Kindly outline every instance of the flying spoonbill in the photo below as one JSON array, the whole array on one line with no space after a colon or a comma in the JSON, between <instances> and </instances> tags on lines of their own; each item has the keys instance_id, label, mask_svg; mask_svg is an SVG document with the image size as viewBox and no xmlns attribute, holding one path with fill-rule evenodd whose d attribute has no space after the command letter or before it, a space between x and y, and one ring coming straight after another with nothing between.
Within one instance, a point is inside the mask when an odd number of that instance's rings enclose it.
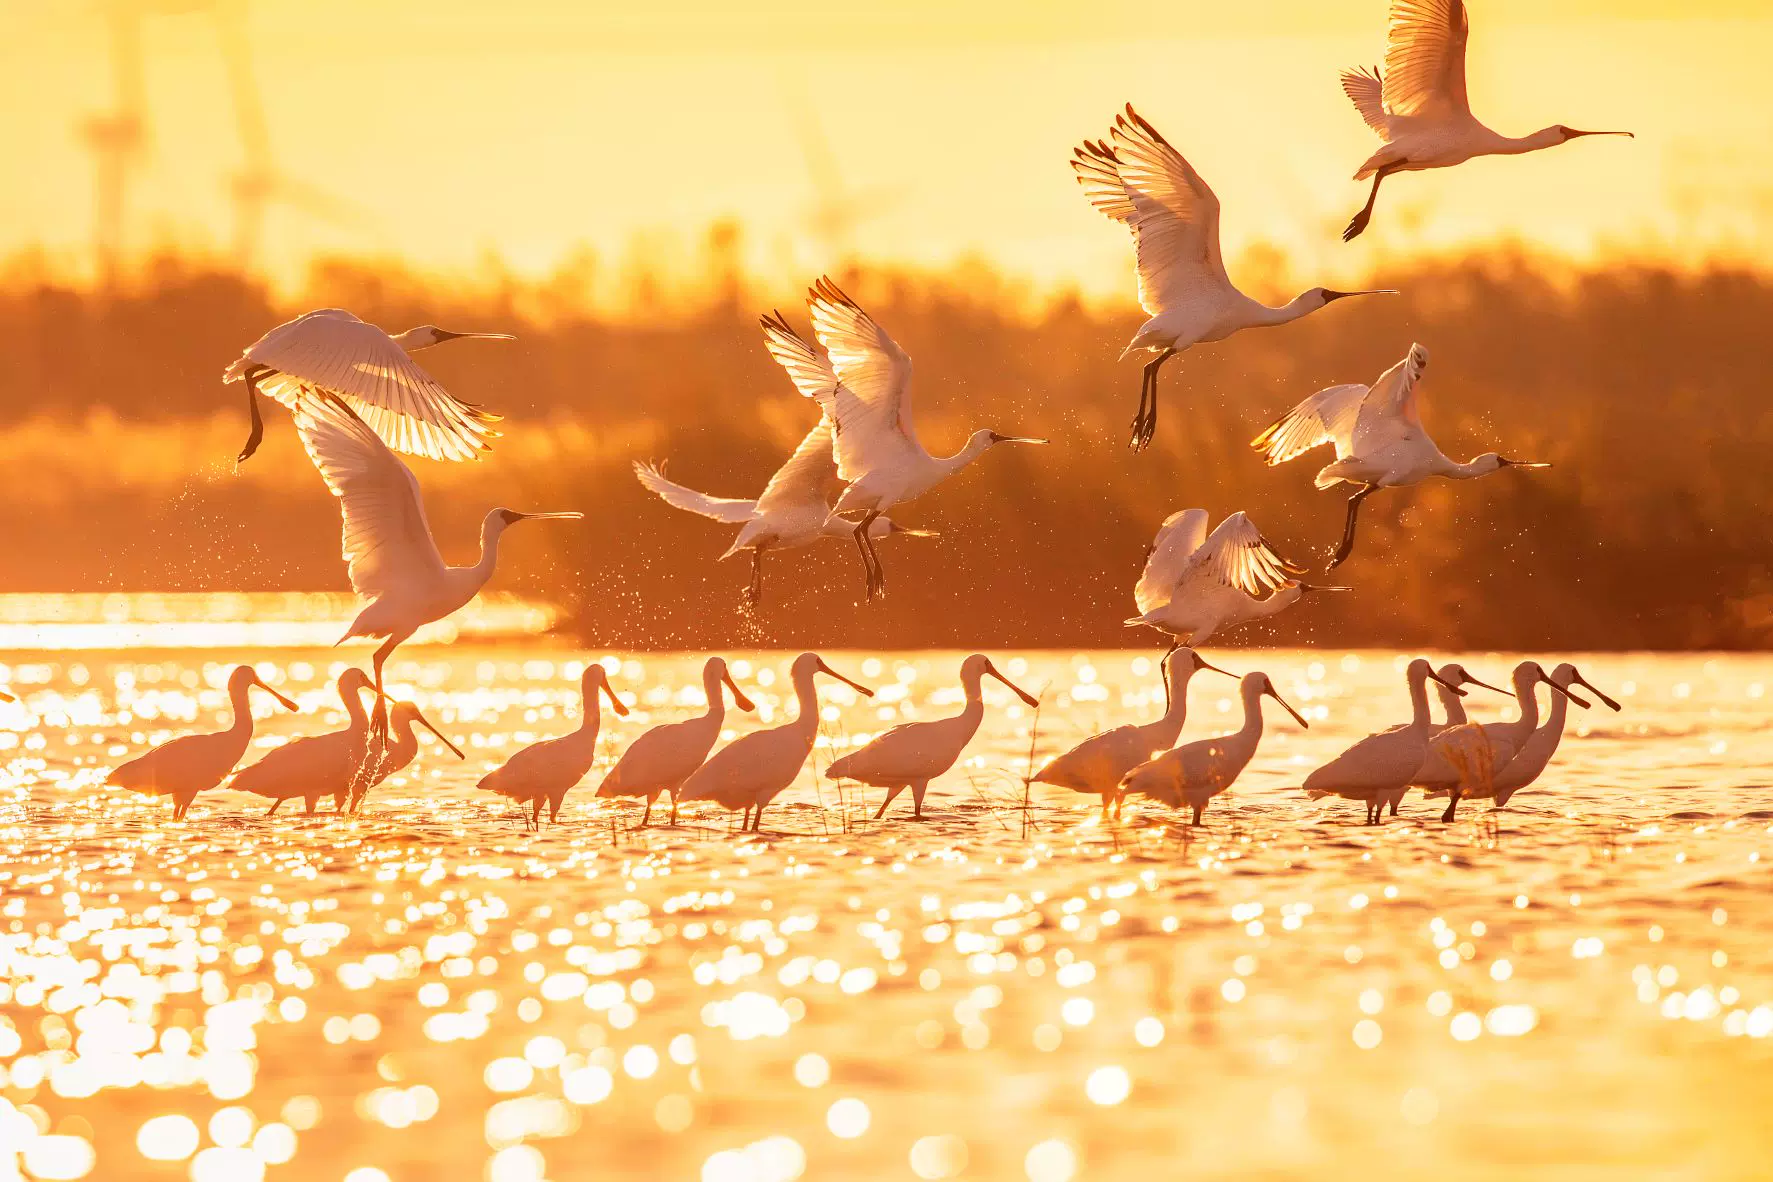
<instances>
[{"instance_id":1,"label":"flying spoonbill","mask_svg":"<svg viewBox=\"0 0 1773 1182\"><path fill-rule=\"evenodd\" d=\"M1583 700L1570 693L1559 694L1553 693L1548 717L1518 749L1515 755L1494 778L1495 807L1502 808L1514 794L1537 780L1559 747L1565 724L1568 704L1573 701L1585 705ZM1572 663L1561 663L1552 672L1550 682L1567 690L1574 685L1582 686L1615 712L1622 710L1620 704L1585 678Z\"/></svg>"},{"instance_id":2,"label":"flying spoonbill","mask_svg":"<svg viewBox=\"0 0 1773 1182\"><path fill-rule=\"evenodd\" d=\"M1351 553L1360 502L1379 488L1407 486L1435 476L1467 480L1508 468L1547 468L1549 463L1511 460L1489 451L1463 464L1447 458L1423 427L1415 391L1428 363L1428 350L1414 343L1405 359L1385 371L1371 387L1353 383L1324 389L1304 400L1253 440L1251 446L1264 453L1270 467L1285 462L1328 442L1334 444L1337 458L1319 471L1314 482L1319 490L1328 490L1345 481L1358 487L1348 502L1345 532L1328 567L1333 570Z\"/></svg>"},{"instance_id":3,"label":"flying spoonbill","mask_svg":"<svg viewBox=\"0 0 1773 1182\"><path fill-rule=\"evenodd\" d=\"M1141 614L1124 621L1129 626L1148 626L1171 635L1179 643L1199 647L1219 631L1276 614L1294 603L1308 591L1348 589L1313 585L1288 577L1304 571L1279 555L1242 511L1226 517L1209 535L1207 510L1195 508L1175 512L1160 527L1133 595Z\"/></svg>"},{"instance_id":4,"label":"flying spoonbill","mask_svg":"<svg viewBox=\"0 0 1773 1182\"><path fill-rule=\"evenodd\" d=\"M509 334L452 332L426 324L392 336L341 308L313 311L268 331L224 370L223 383L245 382L252 430L236 462L246 461L258 448L264 431L257 396L260 390L293 411L314 399L338 399L351 408L391 447L406 454L446 460L474 459L498 433L488 425L501 417L454 398L411 358L411 354L452 339L513 339Z\"/></svg>"},{"instance_id":5,"label":"flying spoonbill","mask_svg":"<svg viewBox=\"0 0 1773 1182\"><path fill-rule=\"evenodd\" d=\"M413 727L422 726L431 733L460 760L466 760L465 753L445 736L422 713L416 704L408 701L398 701L392 706L388 742L379 754L373 750L366 753L364 766L353 781L345 811L357 812L368 792L408 766L417 755L419 742Z\"/></svg>"},{"instance_id":6,"label":"flying spoonbill","mask_svg":"<svg viewBox=\"0 0 1773 1182\"><path fill-rule=\"evenodd\" d=\"M335 687L348 717L345 728L323 734L297 739L273 749L255 763L241 770L230 783L230 788L262 795L274 801L265 816L273 815L286 799L304 798L307 814L314 814L318 800L331 795L339 812L350 801L355 785L364 772L371 725L360 695L374 688L364 671L354 667L344 670Z\"/></svg>"},{"instance_id":7,"label":"flying spoonbill","mask_svg":"<svg viewBox=\"0 0 1773 1182\"><path fill-rule=\"evenodd\" d=\"M1441 819L1448 824L1454 820L1458 803L1464 797L1495 797L1497 777L1539 726L1539 711L1535 687L1542 683L1551 687L1555 696L1562 695L1587 708L1589 703L1570 694L1568 689L1554 681L1537 661L1527 660L1518 664L1511 679L1519 713L1514 721L1449 727L1431 738L1428 755L1413 782L1448 792L1449 804Z\"/></svg>"},{"instance_id":8,"label":"flying spoonbill","mask_svg":"<svg viewBox=\"0 0 1773 1182\"><path fill-rule=\"evenodd\" d=\"M255 727L248 694L253 686L264 690L287 709L297 711L297 704L265 683L251 666L241 665L232 670L227 684L232 716L231 727L219 732L182 736L168 741L110 771L106 783L139 792L172 797L175 821L183 818L199 792L216 787L231 772L247 750Z\"/></svg>"},{"instance_id":9,"label":"flying spoonbill","mask_svg":"<svg viewBox=\"0 0 1773 1182\"><path fill-rule=\"evenodd\" d=\"M1366 823L1378 824L1390 794L1405 792L1426 759L1430 737L1437 729L1431 717L1426 685L1432 679L1456 696L1464 696L1464 690L1441 679L1426 660L1418 657L1408 665L1407 676L1413 715L1409 723L1364 737L1329 763L1311 772L1302 788L1312 797L1331 795L1363 800L1367 805Z\"/></svg>"},{"instance_id":10,"label":"flying spoonbill","mask_svg":"<svg viewBox=\"0 0 1773 1182\"><path fill-rule=\"evenodd\" d=\"M1005 685L1030 707L1038 707L1038 700L1004 676L984 654L972 654L964 660L959 674L966 701L960 714L937 720L906 723L890 728L859 749L833 762L825 773L830 780L852 780L888 791L874 818L879 819L897 796L908 787L914 795L914 819L923 820L922 803L930 781L950 770L977 731L984 714L982 680L988 675Z\"/></svg>"},{"instance_id":11,"label":"flying spoonbill","mask_svg":"<svg viewBox=\"0 0 1773 1182\"><path fill-rule=\"evenodd\" d=\"M1157 354L1143 368L1139 409L1133 422L1131 446L1138 451L1148 446L1157 427L1157 377L1164 362L1192 345L1221 341L1243 329L1287 324L1347 296L1396 293L1386 290L1340 291L1314 286L1281 307L1270 307L1248 297L1232 284L1226 271L1220 245L1218 197L1185 158L1128 104L1110 132L1112 142L1088 141L1074 151L1071 164L1091 204L1108 217L1127 226L1134 239L1140 304L1149 317L1120 355L1144 350Z\"/></svg>"},{"instance_id":12,"label":"flying spoonbill","mask_svg":"<svg viewBox=\"0 0 1773 1182\"><path fill-rule=\"evenodd\" d=\"M725 659L711 656L704 665L703 685L707 709L701 714L685 720L653 727L632 742L598 787L597 797L642 796L646 802L640 826L648 824L651 806L661 793L669 795L671 803L670 824L676 826L679 788L687 777L704 763L721 731L725 713L725 692L730 690L735 705L746 711L755 711L755 706L733 681Z\"/></svg>"},{"instance_id":13,"label":"flying spoonbill","mask_svg":"<svg viewBox=\"0 0 1773 1182\"><path fill-rule=\"evenodd\" d=\"M1198 740L1164 752L1128 772L1119 785L1120 794L1139 792L1176 808L1186 804L1192 808L1191 824L1199 825L1209 800L1227 789L1243 771L1257 750L1263 731L1262 697L1271 697L1284 707L1302 727L1309 727L1304 717L1278 694L1266 673L1248 673L1241 679L1240 690L1245 718L1240 730L1228 735Z\"/></svg>"},{"instance_id":14,"label":"flying spoonbill","mask_svg":"<svg viewBox=\"0 0 1773 1182\"><path fill-rule=\"evenodd\" d=\"M342 548L354 591L368 601L339 642L355 637L386 638L373 657L374 683L378 696L374 729L385 738L387 711L382 669L388 656L422 625L445 618L467 604L494 573L501 536L508 527L523 520L580 519L581 513L526 513L504 508L491 509L481 523L479 562L469 567L446 567L430 533L418 485L411 472L367 424L342 403L310 399L296 409L297 428L305 447L331 492L341 500Z\"/></svg>"},{"instance_id":15,"label":"flying spoonbill","mask_svg":"<svg viewBox=\"0 0 1773 1182\"><path fill-rule=\"evenodd\" d=\"M1095 735L1049 762L1032 776L1032 780L1102 797L1103 817L1119 810L1121 796L1119 789L1124 776L1134 768L1173 746L1186 720L1188 687L1193 675L1202 669L1236 676L1205 661L1191 648L1176 646L1162 660L1167 699L1165 714L1151 723L1123 725Z\"/></svg>"},{"instance_id":16,"label":"flying spoonbill","mask_svg":"<svg viewBox=\"0 0 1773 1182\"><path fill-rule=\"evenodd\" d=\"M530 823L539 827L541 809L546 802L551 822L557 821L559 808L566 792L578 784L589 771L595 761L600 722L599 692L605 697L618 716L629 712L610 686L604 665L594 662L585 669L581 679L582 702L580 726L568 734L523 748L479 781L478 787L531 806Z\"/></svg>"},{"instance_id":17,"label":"flying spoonbill","mask_svg":"<svg viewBox=\"0 0 1773 1182\"><path fill-rule=\"evenodd\" d=\"M947 457L932 456L918 440L914 427L911 396L912 360L869 315L828 278L821 278L809 292L808 300L814 331L829 357L829 366L819 362L794 334L765 333L772 354L787 369L802 395L817 400L833 426L833 448L839 478L846 484L832 512L840 516L861 515L851 531L865 563L868 600L885 593L885 580L871 533L884 511L920 496L999 443L1047 443L1044 439L1006 436L991 430L976 430L959 452Z\"/></svg>"},{"instance_id":18,"label":"flying spoonbill","mask_svg":"<svg viewBox=\"0 0 1773 1182\"><path fill-rule=\"evenodd\" d=\"M797 700L797 718L787 724L743 735L716 753L681 782L679 801L711 800L730 811L745 810L744 827L760 832L761 813L770 801L793 784L812 751L817 735L819 716L814 677L821 673L832 677L870 698L874 692L834 671L815 653L803 653L794 660L790 676Z\"/></svg>"},{"instance_id":19,"label":"flying spoonbill","mask_svg":"<svg viewBox=\"0 0 1773 1182\"><path fill-rule=\"evenodd\" d=\"M1521 138L1502 136L1478 121L1470 111L1466 80L1466 59L1469 23L1463 0L1391 0L1385 70L1348 69L1341 76L1342 88L1366 124L1386 142L1357 170L1354 180L1374 179L1366 205L1352 218L1342 237L1351 241L1367 227L1381 182L1392 173L1454 166L1477 156L1524 153L1559 145L1581 136L1602 135L1632 136L1626 131L1591 132L1556 124Z\"/></svg>"}]
</instances>

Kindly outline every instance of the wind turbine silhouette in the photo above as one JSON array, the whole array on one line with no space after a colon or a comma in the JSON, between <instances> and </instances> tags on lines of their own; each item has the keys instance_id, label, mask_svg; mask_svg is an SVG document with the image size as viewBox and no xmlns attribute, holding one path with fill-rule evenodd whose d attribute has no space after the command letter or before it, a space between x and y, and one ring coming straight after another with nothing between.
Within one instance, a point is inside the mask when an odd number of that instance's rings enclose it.
<instances>
[{"instance_id":1,"label":"wind turbine silhouette","mask_svg":"<svg viewBox=\"0 0 1773 1182\"><path fill-rule=\"evenodd\" d=\"M818 115L802 89L786 87L784 98L792 120L814 196L806 211L805 225L824 251L823 269L831 269L850 259L858 226L891 210L901 199L902 189L895 186L871 186L852 189L844 180Z\"/></svg>"}]
</instances>

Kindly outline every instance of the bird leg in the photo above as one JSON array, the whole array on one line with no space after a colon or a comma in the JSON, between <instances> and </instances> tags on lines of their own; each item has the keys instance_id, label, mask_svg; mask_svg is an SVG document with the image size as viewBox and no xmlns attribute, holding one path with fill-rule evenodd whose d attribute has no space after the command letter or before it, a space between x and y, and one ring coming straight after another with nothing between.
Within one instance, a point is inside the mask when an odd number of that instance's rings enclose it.
<instances>
[{"instance_id":1,"label":"bird leg","mask_svg":"<svg viewBox=\"0 0 1773 1182\"><path fill-rule=\"evenodd\" d=\"M267 817L274 815L283 802L283 798L276 798L270 808L265 815Z\"/></svg>"},{"instance_id":2,"label":"bird leg","mask_svg":"<svg viewBox=\"0 0 1773 1182\"><path fill-rule=\"evenodd\" d=\"M669 818L669 825L676 828L678 821L678 793L674 790L670 792L671 806L671 810Z\"/></svg>"},{"instance_id":3,"label":"bird leg","mask_svg":"<svg viewBox=\"0 0 1773 1182\"><path fill-rule=\"evenodd\" d=\"M305 798L305 815L312 816L316 811L318 798L310 796Z\"/></svg>"},{"instance_id":4,"label":"bird leg","mask_svg":"<svg viewBox=\"0 0 1773 1182\"><path fill-rule=\"evenodd\" d=\"M869 533L871 527L881 514L879 509L867 511L856 527L855 536L862 553L867 572L868 584L866 599L871 601L878 596L884 597L885 591L884 571Z\"/></svg>"},{"instance_id":5,"label":"bird leg","mask_svg":"<svg viewBox=\"0 0 1773 1182\"><path fill-rule=\"evenodd\" d=\"M1444 823L1454 822L1456 809L1461 797L1461 791L1456 788L1451 790L1449 804L1441 818Z\"/></svg>"},{"instance_id":6,"label":"bird leg","mask_svg":"<svg viewBox=\"0 0 1773 1182\"><path fill-rule=\"evenodd\" d=\"M552 796L549 798L550 824L557 824L558 820L558 813L562 798L558 796Z\"/></svg>"},{"instance_id":7,"label":"bird leg","mask_svg":"<svg viewBox=\"0 0 1773 1182\"><path fill-rule=\"evenodd\" d=\"M750 826L750 819L753 805L748 804L744 807L741 823L740 831L743 832L748 830Z\"/></svg>"},{"instance_id":8,"label":"bird leg","mask_svg":"<svg viewBox=\"0 0 1773 1182\"><path fill-rule=\"evenodd\" d=\"M761 816L764 809L764 804L758 804L753 814L750 827L752 832L761 832Z\"/></svg>"},{"instance_id":9,"label":"bird leg","mask_svg":"<svg viewBox=\"0 0 1773 1182\"><path fill-rule=\"evenodd\" d=\"M1193 805L1192 826L1200 826L1206 805L1204 801Z\"/></svg>"},{"instance_id":10,"label":"bird leg","mask_svg":"<svg viewBox=\"0 0 1773 1182\"><path fill-rule=\"evenodd\" d=\"M1405 793L1399 792L1392 795L1389 802L1389 807L1390 815L1397 816L1399 812L1399 805Z\"/></svg>"},{"instance_id":11,"label":"bird leg","mask_svg":"<svg viewBox=\"0 0 1773 1182\"><path fill-rule=\"evenodd\" d=\"M650 809L654 799L654 795L650 794L645 797L645 807L643 811L643 816L639 826L643 828L647 826L650 816Z\"/></svg>"},{"instance_id":12,"label":"bird leg","mask_svg":"<svg viewBox=\"0 0 1773 1182\"><path fill-rule=\"evenodd\" d=\"M543 796L538 792L533 799L530 821L532 828L539 830L541 808L543 803Z\"/></svg>"},{"instance_id":13,"label":"bird leg","mask_svg":"<svg viewBox=\"0 0 1773 1182\"><path fill-rule=\"evenodd\" d=\"M887 809L898 794L903 791L903 786L889 789L886 797L874 816L874 820L879 820L884 814Z\"/></svg>"},{"instance_id":14,"label":"bird leg","mask_svg":"<svg viewBox=\"0 0 1773 1182\"><path fill-rule=\"evenodd\" d=\"M1144 367L1142 384L1140 409L1133 422L1130 446L1132 450L1142 451L1151 443L1156 428L1158 404L1157 391L1158 377L1161 366L1178 351L1173 348L1166 348Z\"/></svg>"},{"instance_id":15,"label":"bird leg","mask_svg":"<svg viewBox=\"0 0 1773 1182\"><path fill-rule=\"evenodd\" d=\"M1379 487L1377 484L1364 484L1348 501L1345 531L1326 571L1334 569L1348 557L1354 543L1358 510L1362 501Z\"/></svg>"},{"instance_id":16,"label":"bird leg","mask_svg":"<svg viewBox=\"0 0 1773 1182\"><path fill-rule=\"evenodd\" d=\"M757 546L752 548L753 561L750 582L743 596L743 602L746 607L755 609L762 604L762 560L765 547Z\"/></svg>"},{"instance_id":17,"label":"bird leg","mask_svg":"<svg viewBox=\"0 0 1773 1182\"><path fill-rule=\"evenodd\" d=\"M1372 187L1365 205L1351 220L1343 233L1342 237L1345 242L1351 241L1365 230L1370 220L1381 182L1393 171L1393 166L1384 166L1375 172Z\"/></svg>"},{"instance_id":18,"label":"bird leg","mask_svg":"<svg viewBox=\"0 0 1773 1182\"><path fill-rule=\"evenodd\" d=\"M1160 669L1166 694L1166 701L1165 710L1167 714L1173 703L1173 691L1168 673L1167 658L1181 646L1181 640L1173 638L1170 646L1160 660Z\"/></svg>"},{"instance_id":19,"label":"bird leg","mask_svg":"<svg viewBox=\"0 0 1773 1182\"><path fill-rule=\"evenodd\" d=\"M263 422L258 402L257 389L257 381L261 376L274 372L268 367L260 365L252 365L247 368L244 375L250 420L249 437L236 459L237 465L251 457L259 447L263 436Z\"/></svg>"},{"instance_id":20,"label":"bird leg","mask_svg":"<svg viewBox=\"0 0 1773 1182\"><path fill-rule=\"evenodd\" d=\"M914 796L914 820L926 820L922 811L922 801L927 790L928 780L911 785Z\"/></svg>"},{"instance_id":21,"label":"bird leg","mask_svg":"<svg viewBox=\"0 0 1773 1182\"><path fill-rule=\"evenodd\" d=\"M869 551L869 547L865 536L868 526L868 522L866 518L858 524L853 532L864 566L867 584L866 599L871 601L874 593L875 581L873 564Z\"/></svg>"},{"instance_id":22,"label":"bird leg","mask_svg":"<svg viewBox=\"0 0 1773 1182\"><path fill-rule=\"evenodd\" d=\"M371 713L370 732L375 741L374 755L378 761L386 757L389 725L389 717L387 701L383 691L383 669L385 661L402 638L390 636L386 642L376 650L373 656L374 686L376 693L376 700Z\"/></svg>"}]
</instances>

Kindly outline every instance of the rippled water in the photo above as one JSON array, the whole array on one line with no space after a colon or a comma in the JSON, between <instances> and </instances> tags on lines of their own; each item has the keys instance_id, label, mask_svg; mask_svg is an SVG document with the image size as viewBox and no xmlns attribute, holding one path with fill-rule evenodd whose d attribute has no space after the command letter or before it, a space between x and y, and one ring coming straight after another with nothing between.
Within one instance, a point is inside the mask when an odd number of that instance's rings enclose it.
<instances>
[{"instance_id":1,"label":"rippled water","mask_svg":"<svg viewBox=\"0 0 1773 1182\"><path fill-rule=\"evenodd\" d=\"M696 812L682 828L635 830L639 805L570 794L559 825L533 834L473 782L518 746L574 725L580 652L417 648L390 673L470 755L462 764L432 745L352 818L262 817L262 799L218 790L174 825L167 805L100 786L106 768L171 733L216 726L227 663L139 653L68 653L11 665L26 706L0 705L0 948L0 1178L15 1151L31 1177L408 1180L915 1178L1029 1179L1766 1177L1773 1068L1773 912L1767 905L1772 753L1763 697L1773 661L1632 654L1576 659L1626 710L1578 717L1548 774L1498 815L1480 804L1449 827L1417 796L1384 828L1365 828L1358 803L1304 799L1302 774L1357 736L1406 717L1400 656L1220 652L1230 669L1266 669L1313 729L1277 717L1251 768L1194 833L1147 801L1105 827L1086 800L1037 786L1024 808L1022 772L1095 728L1155 716L1163 700L1152 653L1047 654L1000 662L1044 701L1038 719L999 688L967 762L931 787L928 823L867 820L874 804L807 777L768 814L763 838L738 838L721 816ZM825 738L839 747L892 721L953 711L958 653L881 660L827 653L840 670L890 690L871 702L828 689ZM612 678L637 709L604 727L607 762L641 728L700 708L697 660L625 657ZM253 751L339 722L328 685L338 651L251 653L305 712L264 717ZM1202 675L1184 738L1238 725L1232 681ZM734 671L773 719L786 714L783 655L754 656ZM1486 680L1505 681L1511 658L1468 657ZM1502 716L1480 693L1473 716Z\"/></svg>"}]
</instances>

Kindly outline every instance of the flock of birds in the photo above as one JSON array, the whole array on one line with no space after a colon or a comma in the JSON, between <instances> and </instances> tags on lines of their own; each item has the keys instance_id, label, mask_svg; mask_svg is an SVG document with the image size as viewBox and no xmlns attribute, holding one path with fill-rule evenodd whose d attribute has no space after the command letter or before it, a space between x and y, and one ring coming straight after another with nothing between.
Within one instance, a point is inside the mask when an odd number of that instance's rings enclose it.
<instances>
[{"instance_id":1,"label":"flock of birds","mask_svg":"<svg viewBox=\"0 0 1773 1182\"><path fill-rule=\"evenodd\" d=\"M393 336L341 309L321 309L272 329L225 370L224 381L245 384L252 430L238 460L250 458L262 439L261 393L288 407L307 454L342 508L344 554L353 588L366 602L344 636L378 639L369 674L350 670L338 685L349 718L345 730L292 742L235 775L232 786L282 800L331 798L344 810L415 757L417 726L437 731L411 703L393 703L384 690L384 662L417 629L463 608L492 576L503 531L521 521L581 517L493 508L482 521L480 560L468 567L446 566L429 531L418 481L397 453L449 461L471 460L490 447L499 417L450 395L411 355L452 339L505 337L422 326ZM761 318L766 348L820 417L755 500L718 498L670 481L658 466L635 462L637 479L670 505L740 527L724 557L750 552L749 603L760 602L764 555L832 538L853 539L863 564L867 600L886 592L878 541L909 530L886 513L921 496L998 445L1048 442L981 428L953 455L932 455L914 429L911 358L873 318L827 277L808 290L811 342L777 312ZM1170 706L1158 722L1099 734L1032 777L1099 796L1109 812L1131 791L1200 811L1242 771L1262 736L1261 698L1279 696L1265 674L1242 678L1245 726L1233 735L1172 748L1183 723L1187 678L1207 665L1192 650L1224 630L1281 612L1311 590L1348 590L1304 581L1306 569L1280 556L1243 511L1212 527L1205 509L1185 508L1163 522L1133 594L1140 613L1126 622L1166 632L1174 641L1164 664ZM1131 446L1144 449L1157 428L1159 370L1180 351L1251 328L1288 323L1346 297L1396 293L1312 288L1279 308L1257 303L1231 284L1220 249L1218 197L1178 150L1128 104L1105 138L1077 147L1071 165L1090 203L1133 234L1143 323L1123 351L1154 354L1144 366ZM1566 664L1550 674L1531 661L1515 671L1516 722L1469 724L1458 700L1475 680L1455 665L1436 672L1420 660L1409 666L1413 720L1361 742L1305 781L1307 792L1363 798L1372 822L1414 785L1449 795L1448 821L1462 797L1489 796L1500 802L1539 773L1555 748L1573 683L1614 704ZM1373 190L1343 236L1350 240L1368 225L1381 182L1395 172L1448 167L1480 155L1528 152L1596 133L1556 125L1522 138L1499 136L1471 115L1464 82L1468 21L1462 0L1392 0L1385 68L1344 72L1342 88L1384 144L1356 172ZM1360 504L1378 489L1543 465L1487 453L1463 464L1446 456L1424 429L1417 396L1429 355L1419 343L1371 385L1336 385L1305 398L1251 443L1274 466L1330 444L1336 455L1315 477L1318 489L1353 486L1332 568L1351 553ZM744 736L711 757L729 691L741 709L750 705L717 657L707 664L708 713L645 733L608 775L598 794L655 799L710 800L743 814L754 830L765 806L801 772L816 737L815 675L844 678L811 653L792 667L801 712L793 723ZM831 766L830 775L912 795L918 817L929 781L952 766L982 718L981 679L1007 680L981 655L961 667L967 706L956 718L897 727ZM270 689L245 666L229 682L236 723L226 732L177 739L114 771L112 783L172 795L177 816L232 772L251 738L250 688ZM585 673L583 723L575 732L522 751L481 786L557 816L562 795L592 768L602 693L619 714L624 710L596 664ZM1538 727L1538 684L1554 691L1550 721ZM1425 688L1434 680L1447 718L1433 722Z\"/></svg>"}]
</instances>

